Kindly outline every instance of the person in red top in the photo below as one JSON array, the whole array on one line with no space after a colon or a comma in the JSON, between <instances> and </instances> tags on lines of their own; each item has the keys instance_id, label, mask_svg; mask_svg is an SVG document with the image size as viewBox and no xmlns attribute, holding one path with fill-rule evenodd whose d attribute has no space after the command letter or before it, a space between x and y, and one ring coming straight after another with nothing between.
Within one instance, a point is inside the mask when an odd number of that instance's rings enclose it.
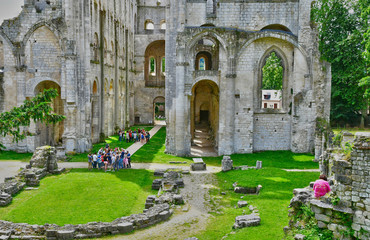
<instances>
[{"instance_id":1,"label":"person in red top","mask_svg":"<svg viewBox=\"0 0 370 240\"><path fill-rule=\"evenodd\" d=\"M326 175L320 175L320 179L316 181L315 182L313 187L314 193L316 198L319 198L323 196L327 193L331 191L329 183L328 184Z\"/></svg>"}]
</instances>

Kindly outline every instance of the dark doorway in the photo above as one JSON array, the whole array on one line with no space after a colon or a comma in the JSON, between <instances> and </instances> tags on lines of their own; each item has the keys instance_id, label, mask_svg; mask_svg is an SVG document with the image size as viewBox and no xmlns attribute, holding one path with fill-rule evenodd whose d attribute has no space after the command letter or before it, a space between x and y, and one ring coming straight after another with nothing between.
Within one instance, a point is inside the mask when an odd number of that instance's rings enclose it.
<instances>
[{"instance_id":1,"label":"dark doorway","mask_svg":"<svg viewBox=\"0 0 370 240\"><path fill-rule=\"evenodd\" d=\"M200 122L204 123L208 123L209 119L209 111L206 111L200 110Z\"/></svg>"}]
</instances>

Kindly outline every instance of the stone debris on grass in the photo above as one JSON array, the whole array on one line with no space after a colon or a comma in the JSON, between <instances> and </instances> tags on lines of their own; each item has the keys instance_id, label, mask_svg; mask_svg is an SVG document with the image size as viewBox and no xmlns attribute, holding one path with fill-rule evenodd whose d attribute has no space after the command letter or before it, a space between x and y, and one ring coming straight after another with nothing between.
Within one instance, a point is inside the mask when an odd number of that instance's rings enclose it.
<instances>
[{"instance_id":1,"label":"stone debris on grass","mask_svg":"<svg viewBox=\"0 0 370 240\"><path fill-rule=\"evenodd\" d=\"M238 204L238 208L242 208L247 206L248 204L248 202L246 201L238 201L237 206Z\"/></svg>"},{"instance_id":2,"label":"stone debris on grass","mask_svg":"<svg viewBox=\"0 0 370 240\"><path fill-rule=\"evenodd\" d=\"M259 215L252 213L253 214L238 216L236 217L234 226L233 227L234 229L243 228L247 227L256 226L260 225L261 219Z\"/></svg>"}]
</instances>

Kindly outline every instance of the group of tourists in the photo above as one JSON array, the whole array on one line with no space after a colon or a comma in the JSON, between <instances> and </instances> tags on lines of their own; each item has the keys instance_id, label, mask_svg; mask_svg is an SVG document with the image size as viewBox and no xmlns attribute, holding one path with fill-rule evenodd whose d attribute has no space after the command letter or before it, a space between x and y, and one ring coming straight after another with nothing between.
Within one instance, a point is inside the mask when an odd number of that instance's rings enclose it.
<instances>
[{"instance_id":1,"label":"group of tourists","mask_svg":"<svg viewBox=\"0 0 370 240\"><path fill-rule=\"evenodd\" d=\"M119 136L119 141L133 142L137 142L146 143L150 141L150 135L149 131L145 131L145 129L138 129L133 131L131 130L119 130L118 134Z\"/></svg>"},{"instance_id":2,"label":"group of tourists","mask_svg":"<svg viewBox=\"0 0 370 240\"><path fill-rule=\"evenodd\" d=\"M93 154L90 153L88 156L88 166L89 170L96 169L102 170L103 168L106 173L108 170L113 171L119 171L120 169L127 168L131 168L131 154L126 150L122 148L121 149L117 148L111 150L108 143L105 148L106 149L102 148L97 152Z\"/></svg>"}]
</instances>

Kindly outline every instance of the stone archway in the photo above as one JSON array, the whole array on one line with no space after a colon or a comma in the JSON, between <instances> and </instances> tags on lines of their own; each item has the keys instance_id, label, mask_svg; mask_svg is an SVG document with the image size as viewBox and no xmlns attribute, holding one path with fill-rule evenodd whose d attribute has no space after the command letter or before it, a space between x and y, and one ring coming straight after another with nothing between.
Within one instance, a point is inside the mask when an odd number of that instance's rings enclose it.
<instances>
[{"instance_id":1,"label":"stone archway","mask_svg":"<svg viewBox=\"0 0 370 240\"><path fill-rule=\"evenodd\" d=\"M212 81L208 80L201 80L195 84L192 90L191 109L191 123L192 145L192 155L197 156L217 156L218 141L219 119L219 88L217 84Z\"/></svg>"},{"instance_id":2,"label":"stone archway","mask_svg":"<svg viewBox=\"0 0 370 240\"><path fill-rule=\"evenodd\" d=\"M165 98L161 96L157 97L153 100L153 112L154 124L162 122L166 120L165 111Z\"/></svg>"},{"instance_id":3,"label":"stone archway","mask_svg":"<svg viewBox=\"0 0 370 240\"><path fill-rule=\"evenodd\" d=\"M36 123L37 132L39 137L39 146L47 145L54 146L61 145L64 131L64 121L58 123L54 124L48 124L48 125L41 123ZM52 88L58 90L58 96L53 100L52 105L55 113L59 114L64 115L64 106L63 101L61 98L61 90L60 86L56 83L52 81L43 81L38 84L35 88L35 95L47 89L51 89Z\"/></svg>"}]
</instances>

